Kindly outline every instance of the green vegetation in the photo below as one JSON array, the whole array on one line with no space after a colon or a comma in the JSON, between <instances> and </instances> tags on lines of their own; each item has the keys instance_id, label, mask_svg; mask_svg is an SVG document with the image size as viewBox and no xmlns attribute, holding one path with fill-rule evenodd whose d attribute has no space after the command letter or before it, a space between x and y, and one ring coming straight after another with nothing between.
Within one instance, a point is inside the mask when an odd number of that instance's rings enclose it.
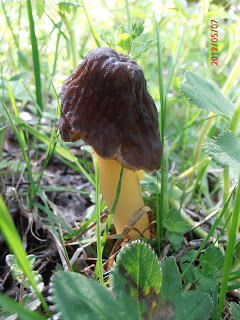
<instances>
[{"instance_id":1,"label":"green vegetation","mask_svg":"<svg viewBox=\"0 0 240 320\"><path fill-rule=\"evenodd\" d=\"M240 217L240 142L239 138L240 104L239 92L240 62L239 50L240 43L239 10L237 2L199 0L193 1L68 1L46 0L9 1L2 0L0 6L0 37L1 41L0 60L0 232L1 269L0 319L48 319L61 312L60 319L113 319L112 314L117 319L214 319L240 319L239 297L240 283L239 227ZM107 208L100 194L98 165L93 166L91 150L83 141L65 143L59 136L58 121L60 114L60 92L63 84L89 51L100 46L109 46L135 60L143 68L148 90L157 105L160 135L163 146L162 167L157 173L146 173L140 183L145 205L139 213L151 216L151 239L129 236L127 231L120 235L116 234L112 224L120 192L124 165L120 174L113 208ZM123 241L130 243L121 248ZM54 308L48 308L50 300ZM218 61L217 65L210 62Z\"/></svg>"}]
</instances>

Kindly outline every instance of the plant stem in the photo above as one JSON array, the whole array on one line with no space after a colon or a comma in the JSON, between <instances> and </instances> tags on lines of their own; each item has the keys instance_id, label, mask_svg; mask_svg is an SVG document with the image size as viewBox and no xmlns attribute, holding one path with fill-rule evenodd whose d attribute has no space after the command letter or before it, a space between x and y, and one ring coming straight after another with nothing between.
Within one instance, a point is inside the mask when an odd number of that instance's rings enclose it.
<instances>
[{"instance_id":1,"label":"plant stem","mask_svg":"<svg viewBox=\"0 0 240 320\"><path fill-rule=\"evenodd\" d=\"M229 125L229 130L236 134L238 126L240 122L240 98L239 100ZM224 204L227 200L229 196L230 192L230 185L229 168L225 168L223 172L223 179L224 183L223 190L223 202ZM231 213L231 207L229 207L226 209L225 216L224 214L225 221L228 221L229 217ZM229 236L230 232L231 224L231 219L230 219L228 224L227 225L227 233Z\"/></svg>"},{"instance_id":2,"label":"plant stem","mask_svg":"<svg viewBox=\"0 0 240 320\"><path fill-rule=\"evenodd\" d=\"M206 158L200 162L199 162L191 167L187 170L177 177L177 181L182 179L189 175L192 175L195 170L201 167L207 163L209 163L211 159L212 158L208 157ZM191 185L190 183L187 184Z\"/></svg>"},{"instance_id":3,"label":"plant stem","mask_svg":"<svg viewBox=\"0 0 240 320\"><path fill-rule=\"evenodd\" d=\"M208 132L212 124L213 119L216 114L213 112L211 112L209 116L209 118L206 123L206 125L202 130L200 136L198 140L194 154L193 163L193 167L195 167L200 153L202 149L203 139L204 141L205 136ZM189 178L189 185L191 185L193 181L193 172L192 172Z\"/></svg>"},{"instance_id":4,"label":"plant stem","mask_svg":"<svg viewBox=\"0 0 240 320\"><path fill-rule=\"evenodd\" d=\"M73 65L74 69L76 69L78 65L78 58L77 43L76 32L75 27L74 29L68 30L70 37L71 48L73 61Z\"/></svg>"},{"instance_id":5,"label":"plant stem","mask_svg":"<svg viewBox=\"0 0 240 320\"><path fill-rule=\"evenodd\" d=\"M101 47L101 45L98 39L98 37L91 23L91 21L89 17L88 13L84 4L84 1L82 0L81 2L86 16L87 20L93 36L96 43L97 47Z\"/></svg>"},{"instance_id":6,"label":"plant stem","mask_svg":"<svg viewBox=\"0 0 240 320\"><path fill-rule=\"evenodd\" d=\"M131 28L131 17L130 13L128 0L125 0L126 6L127 15L128 23L128 31L130 34Z\"/></svg>"},{"instance_id":7,"label":"plant stem","mask_svg":"<svg viewBox=\"0 0 240 320\"><path fill-rule=\"evenodd\" d=\"M222 90L225 95L229 90L230 87L235 79L237 75L240 70L240 55L239 57L232 70L232 71L229 76L227 80L224 85L223 90Z\"/></svg>"},{"instance_id":8,"label":"plant stem","mask_svg":"<svg viewBox=\"0 0 240 320\"><path fill-rule=\"evenodd\" d=\"M229 126L229 130L230 130L235 134L236 134L238 126L240 122L240 98L239 101L238 100L237 105L233 115Z\"/></svg>"},{"instance_id":9,"label":"plant stem","mask_svg":"<svg viewBox=\"0 0 240 320\"><path fill-rule=\"evenodd\" d=\"M239 174L238 185L236 192L234 206L232 217L232 221L230 229L227 247L224 265L223 272L221 287L220 292L219 303L218 320L220 320L223 307L227 290L229 276L232 264L233 259L233 255L235 246L236 238L238 230L240 217L240 176Z\"/></svg>"},{"instance_id":10,"label":"plant stem","mask_svg":"<svg viewBox=\"0 0 240 320\"><path fill-rule=\"evenodd\" d=\"M162 146L162 166L166 168L165 151L164 135L166 119L166 103L164 87L163 82L163 68L162 55L161 42L160 33L157 21L156 16L154 16L156 28L157 38L158 61L158 75L159 93L160 97L161 109L159 115L160 132L161 136ZM157 217L157 233L158 243L163 236L163 227L162 222L166 213L167 201L167 176L165 171L161 168L161 189L159 217ZM159 248L159 242L158 246Z\"/></svg>"}]
</instances>

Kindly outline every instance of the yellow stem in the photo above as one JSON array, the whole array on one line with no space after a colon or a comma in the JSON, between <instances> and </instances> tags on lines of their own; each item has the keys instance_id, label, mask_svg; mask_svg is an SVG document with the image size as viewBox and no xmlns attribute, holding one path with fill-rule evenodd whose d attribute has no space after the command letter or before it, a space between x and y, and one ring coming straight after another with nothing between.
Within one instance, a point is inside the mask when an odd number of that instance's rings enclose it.
<instances>
[{"instance_id":1,"label":"yellow stem","mask_svg":"<svg viewBox=\"0 0 240 320\"><path fill-rule=\"evenodd\" d=\"M123 173L121 186L121 190L117 206L114 215L113 220L116 230L117 234L121 234L123 230L128 223L130 219L137 210L144 206L139 183L138 174L128 169L124 168ZM121 168L121 165L115 160L107 160L102 158L93 151L94 157L96 156L98 160L99 176L100 189L102 193L103 198L108 206L109 210L111 210L116 194L117 187ZM134 226L136 228L141 232L147 227L149 223L147 215L145 215L139 219ZM144 234L145 238L150 238L150 231L146 230ZM128 233L131 235L139 235L136 231L132 230Z\"/></svg>"}]
</instances>

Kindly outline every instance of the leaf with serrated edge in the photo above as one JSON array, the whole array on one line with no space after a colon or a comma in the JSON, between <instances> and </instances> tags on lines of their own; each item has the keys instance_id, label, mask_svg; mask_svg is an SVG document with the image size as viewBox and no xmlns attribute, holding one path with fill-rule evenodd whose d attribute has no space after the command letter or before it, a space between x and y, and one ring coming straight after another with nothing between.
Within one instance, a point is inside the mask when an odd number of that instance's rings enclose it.
<instances>
[{"instance_id":1,"label":"leaf with serrated edge","mask_svg":"<svg viewBox=\"0 0 240 320\"><path fill-rule=\"evenodd\" d=\"M55 310L61 314L60 319L69 320L86 320L90 319L105 320L112 320L114 314L116 319L124 320L128 318L137 320L139 319L135 309L131 308L124 302L120 299L116 300L110 295L110 291L105 287L81 274L70 272L72 273L60 271L54 277L51 286L51 299L54 305Z\"/></svg>"},{"instance_id":2,"label":"leaf with serrated edge","mask_svg":"<svg viewBox=\"0 0 240 320\"><path fill-rule=\"evenodd\" d=\"M204 79L200 76L190 71L187 71L186 74L187 83L180 85L181 91L189 98L189 102L205 110L209 111L226 116L231 118L234 112L235 106L231 103L229 101L222 93L220 89L214 84Z\"/></svg>"},{"instance_id":3,"label":"leaf with serrated edge","mask_svg":"<svg viewBox=\"0 0 240 320\"><path fill-rule=\"evenodd\" d=\"M140 314L148 314L152 312L151 307L153 305L158 304L160 298L159 293L161 285L161 271L157 256L152 250L150 246L140 241L136 241L130 244L132 245L127 245L123 248L118 256L110 277L110 285L117 297L121 297L125 296L128 300L128 304L135 304L137 303Z\"/></svg>"},{"instance_id":4,"label":"leaf with serrated edge","mask_svg":"<svg viewBox=\"0 0 240 320\"><path fill-rule=\"evenodd\" d=\"M222 252L219 248L215 247L210 247L206 249L204 253L200 255L200 260L199 258L201 268L202 268L204 273L207 274L211 274L215 273L219 271L223 268L224 262L224 256Z\"/></svg>"},{"instance_id":5,"label":"leaf with serrated edge","mask_svg":"<svg viewBox=\"0 0 240 320\"><path fill-rule=\"evenodd\" d=\"M182 294L181 290L182 286L181 278L175 259L169 256L161 266L162 270L162 279L161 296L165 305L168 305L168 310L171 315L170 319L179 320L196 320L194 319L202 320L208 320L211 313L212 307L212 302L210 298L207 294L202 292L198 290L192 291L187 292Z\"/></svg>"},{"instance_id":6,"label":"leaf with serrated edge","mask_svg":"<svg viewBox=\"0 0 240 320\"><path fill-rule=\"evenodd\" d=\"M229 131L225 131L214 140L207 137L206 147L207 151L214 162L223 168L229 167L230 176L236 180L238 180L239 175L240 171L240 143L239 139L235 136L233 132Z\"/></svg>"},{"instance_id":7,"label":"leaf with serrated edge","mask_svg":"<svg viewBox=\"0 0 240 320\"><path fill-rule=\"evenodd\" d=\"M175 320L197 320L195 319L202 320L208 320L211 314L212 310L212 301L209 296L209 295L198 290L194 290L196 291L189 291L183 294L181 299L177 300L176 302L175 309L176 313Z\"/></svg>"},{"instance_id":8,"label":"leaf with serrated edge","mask_svg":"<svg viewBox=\"0 0 240 320\"><path fill-rule=\"evenodd\" d=\"M171 257L168 257L161 266L162 272L162 278L161 295L164 301L168 300L173 301L178 298L181 294L181 289L182 285L181 280L180 273L177 266L175 259Z\"/></svg>"}]
</instances>

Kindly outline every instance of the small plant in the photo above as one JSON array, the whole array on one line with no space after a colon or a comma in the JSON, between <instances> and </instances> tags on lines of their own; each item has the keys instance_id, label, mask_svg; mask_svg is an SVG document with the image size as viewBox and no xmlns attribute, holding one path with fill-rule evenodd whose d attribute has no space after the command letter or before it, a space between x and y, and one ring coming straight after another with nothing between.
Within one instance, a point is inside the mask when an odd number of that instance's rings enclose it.
<instances>
[{"instance_id":1,"label":"small plant","mask_svg":"<svg viewBox=\"0 0 240 320\"><path fill-rule=\"evenodd\" d=\"M19 304L21 304L32 311L36 310L41 304L41 302L31 284L28 278L26 277L24 272L15 255L9 253L6 257L6 261L11 270L12 275L13 279L17 281L20 286ZM32 270L32 274L35 282L36 282L38 290L42 292L44 285L42 277L37 271ZM33 269L36 260L35 256L32 254L27 256L28 262L29 262L29 266ZM3 309L2 312L5 318L9 314L7 309ZM14 319L18 318L16 314Z\"/></svg>"},{"instance_id":2,"label":"small plant","mask_svg":"<svg viewBox=\"0 0 240 320\"><path fill-rule=\"evenodd\" d=\"M137 60L141 55L147 51L157 43L157 41L153 40L149 40L145 42L137 41L136 39L140 37L143 34L144 30L144 25L145 21L143 20L139 20L132 24L131 30L127 31L125 27L121 25L118 29L116 44L114 45L111 39L109 39L104 35L106 34L100 34L101 39L110 47L115 49L117 51L122 52L127 55L134 60Z\"/></svg>"},{"instance_id":3,"label":"small plant","mask_svg":"<svg viewBox=\"0 0 240 320\"><path fill-rule=\"evenodd\" d=\"M176 208L172 208L168 213L166 218L163 221L163 225L166 229L165 236L171 243L174 249L177 251L180 247L182 243L183 239L183 234L186 232L190 231L190 226L183 221L179 212Z\"/></svg>"}]
</instances>

